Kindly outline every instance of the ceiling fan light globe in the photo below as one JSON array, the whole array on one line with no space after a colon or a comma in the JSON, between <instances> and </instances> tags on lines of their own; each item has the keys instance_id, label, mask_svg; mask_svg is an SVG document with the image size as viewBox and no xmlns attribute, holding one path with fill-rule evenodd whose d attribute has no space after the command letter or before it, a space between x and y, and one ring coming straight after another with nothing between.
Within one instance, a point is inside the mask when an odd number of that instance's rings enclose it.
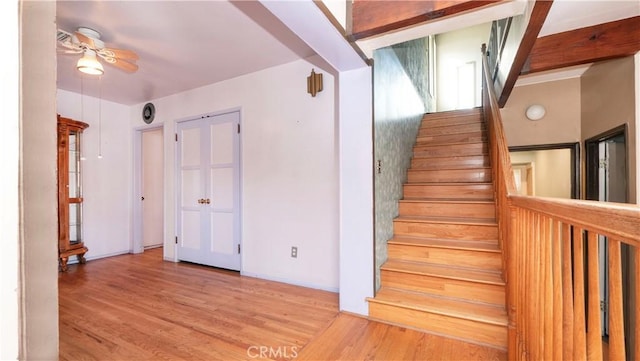
<instances>
[{"instance_id":1,"label":"ceiling fan light globe","mask_svg":"<svg viewBox=\"0 0 640 361\"><path fill-rule=\"evenodd\" d=\"M96 59L95 55L91 55L86 53L83 57L79 59L76 66L78 70L84 73L92 75L101 75L104 73L104 69L101 63Z\"/></svg>"}]
</instances>

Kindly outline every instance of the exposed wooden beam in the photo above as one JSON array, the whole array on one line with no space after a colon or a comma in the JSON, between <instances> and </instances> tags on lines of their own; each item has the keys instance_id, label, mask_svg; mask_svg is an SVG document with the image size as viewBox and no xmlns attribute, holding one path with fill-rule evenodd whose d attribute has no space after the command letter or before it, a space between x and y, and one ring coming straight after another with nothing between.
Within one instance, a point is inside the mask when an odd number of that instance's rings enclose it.
<instances>
[{"instance_id":1,"label":"exposed wooden beam","mask_svg":"<svg viewBox=\"0 0 640 361\"><path fill-rule=\"evenodd\" d=\"M354 0L352 7L353 21L351 39L358 40L426 22L435 19L449 16L499 2L499 0L482 1L478 0L432 1L409 1L401 0L397 1L381 0Z\"/></svg>"},{"instance_id":2,"label":"exposed wooden beam","mask_svg":"<svg viewBox=\"0 0 640 361\"><path fill-rule=\"evenodd\" d=\"M498 103L500 108L504 107L522 70L535 43L539 33L545 21L553 2L545 0L536 0L527 26L521 41L509 72L499 96Z\"/></svg>"},{"instance_id":3,"label":"exposed wooden beam","mask_svg":"<svg viewBox=\"0 0 640 361\"><path fill-rule=\"evenodd\" d=\"M589 63L614 58L633 55L640 50L640 15L629 18L542 37L537 39L529 57L528 66L523 69L523 74L555 69L576 65Z\"/></svg>"}]
</instances>

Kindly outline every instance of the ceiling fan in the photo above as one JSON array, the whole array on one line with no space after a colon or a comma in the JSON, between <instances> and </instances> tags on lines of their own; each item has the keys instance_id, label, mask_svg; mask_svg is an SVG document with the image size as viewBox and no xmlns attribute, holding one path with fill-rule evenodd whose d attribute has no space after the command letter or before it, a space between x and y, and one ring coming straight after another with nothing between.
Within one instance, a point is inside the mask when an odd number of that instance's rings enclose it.
<instances>
[{"instance_id":1,"label":"ceiling fan","mask_svg":"<svg viewBox=\"0 0 640 361\"><path fill-rule=\"evenodd\" d=\"M133 51L129 50L106 47L104 42L100 39L101 35L98 31L85 27L80 27L73 33L60 29L57 30L57 40L59 47L59 53L66 54L83 54L82 58L78 59L77 69L88 74L99 75L105 73L102 64L98 61L97 57L118 68L127 72L132 73L138 70L138 65L134 63L140 57Z\"/></svg>"}]
</instances>

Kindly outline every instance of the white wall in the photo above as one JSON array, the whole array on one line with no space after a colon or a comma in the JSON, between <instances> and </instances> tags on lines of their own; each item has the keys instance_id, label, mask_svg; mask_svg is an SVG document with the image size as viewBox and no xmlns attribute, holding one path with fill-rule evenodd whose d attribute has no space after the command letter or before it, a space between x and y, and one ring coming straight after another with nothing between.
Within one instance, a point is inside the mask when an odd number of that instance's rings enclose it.
<instances>
[{"instance_id":1,"label":"white wall","mask_svg":"<svg viewBox=\"0 0 640 361\"><path fill-rule=\"evenodd\" d=\"M89 260L129 252L131 248L131 210L132 162L130 116L131 107L99 99L58 89L57 94L57 112L62 116L89 123L89 127L84 131L82 141L82 152L85 159L81 162L83 189L83 235L85 243L89 250L85 257ZM98 86L98 78L85 78L84 87ZM102 159L98 158L100 150L100 127L102 140L101 149ZM76 262L76 258L72 257L70 262ZM102 114L100 120L99 109Z\"/></svg>"},{"instance_id":2,"label":"white wall","mask_svg":"<svg viewBox=\"0 0 640 361\"><path fill-rule=\"evenodd\" d=\"M58 322L57 285L58 269L57 234L57 193L56 158L57 154L56 127L55 81L56 77L55 43L51 35L55 30L55 2L43 1L20 1L20 13L12 13L16 17L20 15L20 97L20 182L19 186L20 208L20 254L5 253L6 257L19 257L20 277L19 291L20 299L20 360L55 360L58 356Z\"/></svg>"},{"instance_id":3,"label":"white wall","mask_svg":"<svg viewBox=\"0 0 640 361\"><path fill-rule=\"evenodd\" d=\"M242 274L334 291L338 290L338 184L336 124L334 112L334 78L329 74L304 59L160 99L152 100L156 108L155 122L165 122L165 217L166 221L165 244L165 259L174 259L175 218L175 139L176 121L203 114L239 108L241 112L242 242ZM323 73L324 90L313 97L306 93L306 78L313 68ZM129 130L143 125L140 114L144 103L131 108ZM290 246L298 246L298 258L290 258Z\"/></svg>"},{"instance_id":4,"label":"white wall","mask_svg":"<svg viewBox=\"0 0 640 361\"><path fill-rule=\"evenodd\" d=\"M18 11L18 2L0 2L0 31L7 36L3 45L6 50L0 64L0 107L3 113L3 119L0 123L0 162L3 166L3 172L0 182L0 228L3 232L2 241L3 252L7 255L0 264L0 310L0 322L3 326L0 330L0 360L14 360L18 358L19 350L19 315L19 264L18 260L20 235L19 180L20 123L19 82L20 67L19 62L19 34L18 19L15 15Z\"/></svg>"},{"instance_id":5,"label":"white wall","mask_svg":"<svg viewBox=\"0 0 640 361\"><path fill-rule=\"evenodd\" d=\"M512 92L504 108L500 109L508 145L514 146L565 143L579 142L581 138L581 93L580 78L566 79L514 87ZM534 122L526 118L526 109L533 104L539 104L545 107L546 112L543 118Z\"/></svg>"},{"instance_id":6,"label":"white wall","mask_svg":"<svg viewBox=\"0 0 640 361\"><path fill-rule=\"evenodd\" d=\"M339 80L340 106L340 264L340 310L364 315L368 315L367 297L373 297L374 289L373 188L373 117L371 104L372 94L372 69L368 67L341 72Z\"/></svg>"},{"instance_id":7,"label":"white wall","mask_svg":"<svg viewBox=\"0 0 640 361\"><path fill-rule=\"evenodd\" d=\"M469 62L475 62L475 106L481 106L482 68L481 45L488 42L491 27L491 23L486 23L446 33L436 35L436 102L437 111L444 111L458 108L457 100L458 96L457 74L459 66Z\"/></svg>"}]
</instances>

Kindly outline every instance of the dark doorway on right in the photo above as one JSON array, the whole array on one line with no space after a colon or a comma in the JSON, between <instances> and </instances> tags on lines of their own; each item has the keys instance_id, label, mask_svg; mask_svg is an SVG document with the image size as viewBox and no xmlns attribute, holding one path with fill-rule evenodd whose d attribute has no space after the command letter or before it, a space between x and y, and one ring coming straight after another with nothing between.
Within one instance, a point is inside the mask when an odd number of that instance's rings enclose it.
<instances>
[{"instance_id":1,"label":"dark doorway on right","mask_svg":"<svg viewBox=\"0 0 640 361\"><path fill-rule=\"evenodd\" d=\"M586 159L586 199L591 200L624 203L628 203L628 182L627 159L627 125L622 125L585 141Z\"/></svg>"},{"instance_id":2,"label":"dark doorway on right","mask_svg":"<svg viewBox=\"0 0 640 361\"><path fill-rule=\"evenodd\" d=\"M585 141L586 183L585 195L588 200L623 203L629 203L628 188L629 181L628 170L627 125L622 125ZM609 285L609 270L608 237L599 234L598 238L599 248L599 272L600 284ZM623 311L625 315L629 315L629 305L627 301L629 296L629 245L622 244L621 253L622 257ZM601 325L603 342L608 342L609 322L609 288L603 286L600 290L601 312ZM625 334L629 334L630 330L629 318L625 318ZM631 350L627 341L627 356Z\"/></svg>"}]
</instances>

